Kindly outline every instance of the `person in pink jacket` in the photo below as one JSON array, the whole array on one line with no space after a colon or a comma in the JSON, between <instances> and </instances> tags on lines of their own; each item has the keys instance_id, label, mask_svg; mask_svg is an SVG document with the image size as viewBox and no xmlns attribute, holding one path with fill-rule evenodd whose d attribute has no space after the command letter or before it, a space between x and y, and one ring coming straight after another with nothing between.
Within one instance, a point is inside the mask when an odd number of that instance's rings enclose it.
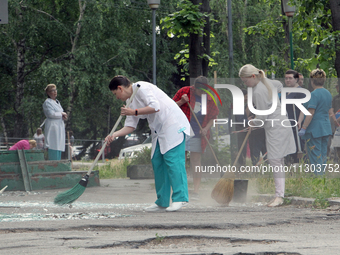
<instances>
[{"instance_id":1,"label":"person in pink jacket","mask_svg":"<svg viewBox=\"0 0 340 255\"><path fill-rule=\"evenodd\" d=\"M36 141L34 140L20 140L20 141L16 143L11 147L10 148L9 150L20 150L22 149L27 150L34 149L32 148L36 147Z\"/></svg>"}]
</instances>

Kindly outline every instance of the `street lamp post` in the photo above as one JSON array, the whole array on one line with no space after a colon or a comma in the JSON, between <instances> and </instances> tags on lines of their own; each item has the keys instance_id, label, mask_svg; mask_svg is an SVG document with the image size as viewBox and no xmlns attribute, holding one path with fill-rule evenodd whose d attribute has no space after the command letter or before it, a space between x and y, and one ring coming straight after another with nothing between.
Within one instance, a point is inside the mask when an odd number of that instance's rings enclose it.
<instances>
[{"instance_id":1,"label":"street lamp post","mask_svg":"<svg viewBox=\"0 0 340 255\"><path fill-rule=\"evenodd\" d=\"M229 74L230 78L233 78L234 72L233 52L233 39L232 22L232 0L227 0L228 14L228 29L229 47Z\"/></svg>"},{"instance_id":2,"label":"street lamp post","mask_svg":"<svg viewBox=\"0 0 340 255\"><path fill-rule=\"evenodd\" d=\"M291 69L294 70L294 65L293 48L292 31L292 20L296 9L295 6L289 5L288 4L289 0L282 0L283 10L285 14L288 18L289 33L290 49L291 65Z\"/></svg>"},{"instance_id":3,"label":"street lamp post","mask_svg":"<svg viewBox=\"0 0 340 255\"><path fill-rule=\"evenodd\" d=\"M156 84L156 8L157 10L160 4L160 0L147 0L149 6L152 10L153 35L153 84L157 85Z\"/></svg>"},{"instance_id":4,"label":"street lamp post","mask_svg":"<svg viewBox=\"0 0 340 255\"><path fill-rule=\"evenodd\" d=\"M227 0L228 16L228 30L229 50L229 71L230 83L234 85L234 71L233 50L233 40L232 19L232 0ZM230 139L231 144L230 149L232 160L236 159L237 154L238 150L238 143L237 136L230 136L231 141ZM232 132L236 132L236 128L234 124L231 127ZM232 122L235 123L235 115L232 115L231 118ZM230 105L231 109L234 105Z\"/></svg>"}]
</instances>

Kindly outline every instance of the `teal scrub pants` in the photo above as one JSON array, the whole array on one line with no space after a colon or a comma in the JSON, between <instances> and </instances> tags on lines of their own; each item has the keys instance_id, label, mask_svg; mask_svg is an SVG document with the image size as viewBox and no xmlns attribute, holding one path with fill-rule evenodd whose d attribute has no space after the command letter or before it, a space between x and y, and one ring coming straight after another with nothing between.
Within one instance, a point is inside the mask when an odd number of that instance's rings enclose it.
<instances>
[{"instance_id":1,"label":"teal scrub pants","mask_svg":"<svg viewBox=\"0 0 340 255\"><path fill-rule=\"evenodd\" d=\"M61 151L56 150L48 149L48 159L51 160L61 160Z\"/></svg>"},{"instance_id":2,"label":"teal scrub pants","mask_svg":"<svg viewBox=\"0 0 340 255\"><path fill-rule=\"evenodd\" d=\"M307 151L311 166L310 167L310 171L314 172L317 175L323 175L324 173L327 161L327 148L328 140L329 136L322 136L324 137L314 138L308 138L306 142Z\"/></svg>"},{"instance_id":3,"label":"teal scrub pants","mask_svg":"<svg viewBox=\"0 0 340 255\"><path fill-rule=\"evenodd\" d=\"M188 202L188 189L186 172L185 165L185 137L181 144L171 149L164 154L161 154L159 144L157 140L157 142L154 154L152 158L152 164L154 172L155 184L156 191L157 195L157 199L155 203L159 206L164 207L169 207L170 202L171 187L173 192L172 195L172 202Z\"/></svg>"}]
</instances>

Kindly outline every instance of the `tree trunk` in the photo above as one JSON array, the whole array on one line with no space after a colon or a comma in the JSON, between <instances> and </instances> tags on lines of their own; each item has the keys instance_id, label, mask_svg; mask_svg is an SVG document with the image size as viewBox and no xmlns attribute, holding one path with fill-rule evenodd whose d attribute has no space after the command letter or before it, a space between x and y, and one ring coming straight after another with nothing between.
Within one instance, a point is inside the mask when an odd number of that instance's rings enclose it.
<instances>
[{"instance_id":1,"label":"tree trunk","mask_svg":"<svg viewBox=\"0 0 340 255\"><path fill-rule=\"evenodd\" d=\"M202 60L199 56L201 55L201 49L202 37L201 37L197 34L190 34L189 53L189 72L190 78L195 78L201 75L202 75Z\"/></svg>"},{"instance_id":2,"label":"tree trunk","mask_svg":"<svg viewBox=\"0 0 340 255\"><path fill-rule=\"evenodd\" d=\"M198 34L190 34L189 51L189 77L191 78L187 81L187 85L190 85L190 79L195 78L201 75L202 75L202 58L198 57L202 55L202 37ZM197 5L202 2L198 0L190 0L193 4Z\"/></svg>"},{"instance_id":3,"label":"tree trunk","mask_svg":"<svg viewBox=\"0 0 340 255\"><path fill-rule=\"evenodd\" d=\"M0 115L1 127L2 125L4 140L5 138L5 143L8 151L9 148L8 141L7 131L6 130L6 126L2 115Z\"/></svg>"},{"instance_id":4,"label":"tree trunk","mask_svg":"<svg viewBox=\"0 0 340 255\"><path fill-rule=\"evenodd\" d=\"M239 44L241 48L241 58L242 62L245 62L246 58L246 52L245 39L246 35L243 31L246 25L246 15L244 15L247 11L247 0L244 0L243 9L242 7L240 14L239 12L240 18L240 23L239 30L240 42Z\"/></svg>"},{"instance_id":5,"label":"tree trunk","mask_svg":"<svg viewBox=\"0 0 340 255\"><path fill-rule=\"evenodd\" d=\"M285 55L283 55L284 57L284 61L285 63L289 63L290 59L289 61L289 46L290 48L289 41L289 28L288 24L284 19L282 25L283 27L285 32L285 36L284 41L286 45L288 45L287 49L285 50L283 54ZM281 11L283 16L285 16L285 13L284 13L282 0L281 1Z\"/></svg>"},{"instance_id":6,"label":"tree trunk","mask_svg":"<svg viewBox=\"0 0 340 255\"><path fill-rule=\"evenodd\" d=\"M207 16L205 26L203 30L203 45L202 54L206 54L206 55L210 56L210 20ZM203 75L207 77L208 76L209 66L209 59L205 58L203 58L202 61L202 71ZM204 0L201 2L203 2L202 6L201 11L206 13L210 13L211 11L208 0Z\"/></svg>"},{"instance_id":7,"label":"tree trunk","mask_svg":"<svg viewBox=\"0 0 340 255\"><path fill-rule=\"evenodd\" d=\"M335 31L339 31L340 29L340 1L338 0L330 0L330 5L332 16L332 20L333 30ZM335 67L337 74L338 79L340 76L340 41L338 35L335 40L336 44L336 52Z\"/></svg>"},{"instance_id":8,"label":"tree trunk","mask_svg":"<svg viewBox=\"0 0 340 255\"><path fill-rule=\"evenodd\" d=\"M23 31L20 35L21 39L17 41L12 40L17 53L17 68L16 91L16 96L14 106L15 115L14 126L13 137L20 138L27 138L29 135L28 123L24 120L30 116L24 116L22 109L22 101L24 97L25 84L25 80L27 75L34 71L43 63L45 57L44 53L39 62L33 67L26 71L26 54L25 56L27 46L26 37ZM23 18L24 11L28 8L21 5L21 8L16 10L18 16L18 20L24 23ZM48 49L45 54L46 54L50 51ZM21 27L17 29L22 29Z\"/></svg>"},{"instance_id":9,"label":"tree trunk","mask_svg":"<svg viewBox=\"0 0 340 255\"><path fill-rule=\"evenodd\" d=\"M25 80L25 62L26 40L23 34L22 36L23 38L16 43L17 57L17 65L16 98L14 106L15 113L16 111L13 136L19 138L24 138L28 137L28 129L26 124L24 118L21 108L22 100L24 96ZM21 13L25 10L21 9L18 12L19 20L23 20L23 14Z\"/></svg>"},{"instance_id":10,"label":"tree trunk","mask_svg":"<svg viewBox=\"0 0 340 255\"><path fill-rule=\"evenodd\" d=\"M79 0L79 12L80 12L78 20L77 27L74 39L71 38L71 45L72 43L71 54L72 58L70 61L70 71L69 88L70 92L69 96L68 105L66 112L68 116L68 118L66 122L66 130L70 130L70 123L71 115L74 103L76 92L76 88L74 80L73 70L73 66L75 62L74 55L77 45L77 41L78 41L81 30L81 22L83 18L86 6L86 2L82 5L81 0Z\"/></svg>"}]
</instances>

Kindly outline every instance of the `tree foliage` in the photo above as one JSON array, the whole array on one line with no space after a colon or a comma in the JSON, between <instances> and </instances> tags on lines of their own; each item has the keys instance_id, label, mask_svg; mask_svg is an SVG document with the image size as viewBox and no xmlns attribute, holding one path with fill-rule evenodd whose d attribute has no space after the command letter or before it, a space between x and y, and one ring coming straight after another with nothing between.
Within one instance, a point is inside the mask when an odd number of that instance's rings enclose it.
<instances>
[{"instance_id":1,"label":"tree foliage","mask_svg":"<svg viewBox=\"0 0 340 255\"><path fill-rule=\"evenodd\" d=\"M91 139L103 138L107 135L118 117L123 103L114 99L107 86L112 77L119 74L128 76L132 81L144 80L152 81L152 13L145 0L129 0L125 1L109 0L96 1L52 0L9 0L9 24L0 25L0 98L1 102L0 115L0 132L7 132L7 136L24 138L31 137L43 121L45 117L42 111L42 105L46 97L44 89L48 83L55 83L58 88L58 98L70 117L67 123L68 130L72 130L76 138ZM201 62L207 61L210 65L208 77L213 77L213 72L217 71L217 77L236 77L238 69L245 64L250 63L278 77L283 77L284 72L290 68L289 63L287 32L287 17L281 13L281 0L238 0L232 1L234 64L235 74L229 74L228 29L227 0L212 0L204 7L206 11L202 11L203 6L195 3L207 1L171 0L163 1L156 13L156 21L163 29L157 28L157 85L172 97L179 87L186 85L180 79L188 75L192 35L196 36L200 49L195 57ZM293 39L296 70L306 75L314 68L318 66L324 69L328 76L336 74L334 63L336 56L339 38L339 28L335 29L330 0L290 0L298 7L293 20ZM203 38L208 25L211 32L210 43L205 45ZM148 128L142 122L139 133ZM202 71L198 67L197 74Z\"/></svg>"},{"instance_id":2,"label":"tree foliage","mask_svg":"<svg viewBox=\"0 0 340 255\"><path fill-rule=\"evenodd\" d=\"M169 37L177 36L178 37L189 37L190 34L198 34L203 36L203 29L206 23L206 18L210 16L206 13L202 13L199 9L199 5L194 5L191 1L187 0L183 0L178 3L177 8L179 10L161 19L160 24L163 24L163 29L167 29L167 33Z\"/></svg>"},{"instance_id":3,"label":"tree foliage","mask_svg":"<svg viewBox=\"0 0 340 255\"><path fill-rule=\"evenodd\" d=\"M310 0L291 0L290 2L296 6L296 12L293 19L293 43L296 69L301 72L309 72L314 68L319 67L325 70L329 76L335 76L334 62L335 58L335 41L339 34L339 31L333 31L331 11L329 4L329 0L316 1ZM261 1L266 6L272 7L275 11L271 12L267 18L262 20L256 24L245 28L245 32L251 35L259 35L271 39L276 39L279 35L283 39L287 34L285 35L286 28L284 26L287 22L287 17L282 14L277 15L281 10L280 0L265 0ZM274 54L273 58L284 57L282 54L278 55Z\"/></svg>"},{"instance_id":4,"label":"tree foliage","mask_svg":"<svg viewBox=\"0 0 340 255\"><path fill-rule=\"evenodd\" d=\"M0 67L3 74L1 78L1 93L3 105L0 112L8 131L9 136L32 136L36 129L43 121L42 104L45 99L44 89L48 83L55 83L58 88L58 97L64 109L70 116L67 127L73 130L76 137L95 139L106 135L119 115L119 109L122 103L114 100L107 86L110 79L117 74L126 75L133 81L142 80L150 81L152 77L152 35L151 12L145 1L135 1L134 5L129 2L113 1L51 1L11 1L10 6L10 24L1 26L0 47L2 63ZM162 74L158 76L159 86L166 91L172 92L176 90L171 82L172 74L176 72L176 65L172 65L173 59L167 36L159 33L157 40L158 54L163 57L157 62L158 72ZM23 58L25 62L23 68L25 75L20 111L16 110L14 103L16 98L15 91L18 77L16 56L18 52L16 45L20 38L24 38L26 42ZM23 116L24 121L18 131L14 124L14 119L18 112ZM18 18L18 10L24 10L23 21ZM30 66L43 60L35 70L31 71Z\"/></svg>"}]
</instances>

